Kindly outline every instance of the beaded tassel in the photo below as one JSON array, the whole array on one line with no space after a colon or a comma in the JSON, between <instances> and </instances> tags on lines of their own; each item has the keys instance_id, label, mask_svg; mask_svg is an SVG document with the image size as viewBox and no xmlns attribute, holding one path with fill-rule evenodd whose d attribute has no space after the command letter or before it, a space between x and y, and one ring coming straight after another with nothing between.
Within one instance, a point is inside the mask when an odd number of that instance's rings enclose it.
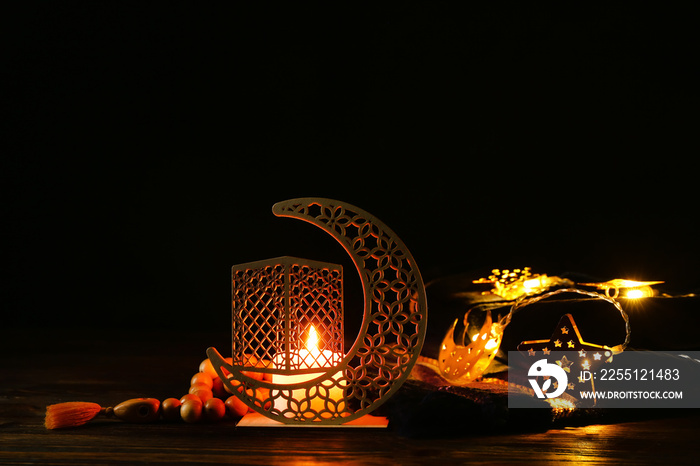
<instances>
[{"instance_id":1,"label":"beaded tassel","mask_svg":"<svg viewBox=\"0 0 700 466\"><path fill-rule=\"evenodd\" d=\"M189 393L180 398L167 398L162 402L152 398L138 398L125 401L114 407L103 407L96 403L88 402L67 402L47 406L44 424L47 429L56 429L81 426L100 416L117 419L128 422L141 423L153 422L162 419L166 421L182 420L189 423L204 421L214 422L222 419L227 415L232 418L240 418L251 410L238 397L228 393L212 366L208 358L199 365L199 371L191 378Z\"/></svg>"}]
</instances>

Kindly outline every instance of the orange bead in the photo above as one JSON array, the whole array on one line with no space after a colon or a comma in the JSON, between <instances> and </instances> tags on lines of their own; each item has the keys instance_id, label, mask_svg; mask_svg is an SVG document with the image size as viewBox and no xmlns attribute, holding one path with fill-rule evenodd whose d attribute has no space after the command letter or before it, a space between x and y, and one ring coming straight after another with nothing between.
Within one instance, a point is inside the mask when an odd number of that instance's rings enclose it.
<instances>
[{"instance_id":1,"label":"orange bead","mask_svg":"<svg viewBox=\"0 0 700 466\"><path fill-rule=\"evenodd\" d=\"M190 383L191 385L200 384L206 385L207 387L211 389L213 385L213 377L205 372L199 372L193 376Z\"/></svg>"},{"instance_id":2,"label":"orange bead","mask_svg":"<svg viewBox=\"0 0 700 466\"><path fill-rule=\"evenodd\" d=\"M215 398L210 398L204 405L204 418L208 421L218 421L222 419L226 413L226 408L225 404L221 399Z\"/></svg>"},{"instance_id":3,"label":"orange bead","mask_svg":"<svg viewBox=\"0 0 700 466\"><path fill-rule=\"evenodd\" d=\"M244 416L248 411L248 406L243 403L238 397L234 396L230 396L225 402L226 409L229 416L236 418Z\"/></svg>"},{"instance_id":4,"label":"orange bead","mask_svg":"<svg viewBox=\"0 0 700 466\"><path fill-rule=\"evenodd\" d=\"M199 383L190 386L188 393L192 394L193 393L198 390L210 390L211 392L211 386L205 384Z\"/></svg>"},{"instance_id":5,"label":"orange bead","mask_svg":"<svg viewBox=\"0 0 700 466\"><path fill-rule=\"evenodd\" d=\"M164 420L169 421L176 420L180 418L180 409L181 403L179 399L173 398L166 398L161 404L161 414Z\"/></svg>"},{"instance_id":6,"label":"orange bead","mask_svg":"<svg viewBox=\"0 0 700 466\"><path fill-rule=\"evenodd\" d=\"M201 372L209 374L212 378L217 376L217 374L210 360L207 358L200 363L199 368L199 372Z\"/></svg>"},{"instance_id":7,"label":"orange bead","mask_svg":"<svg viewBox=\"0 0 700 466\"><path fill-rule=\"evenodd\" d=\"M220 378L216 377L213 381L212 391L215 397L222 398L222 399L227 397L227 394L223 383Z\"/></svg>"},{"instance_id":8,"label":"orange bead","mask_svg":"<svg viewBox=\"0 0 700 466\"><path fill-rule=\"evenodd\" d=\"M249 377L255 380L262 380L263 378L263 373L259 372L249 371L241 371L241 374Z\"/></svg>"},{"instance_id":9,"label":"orange bead","mask_svg":"<svg viewBox=\"0 0 700 466\"><path fill-rule=\"evenodd\" d=\"M238 392L242 392L243 390L243 386L242 386L240 381L235 379L228 379L228 384L225 384L224 387L225 391L231 394L232 394L232 391L229 385L233 386Z\"/></svg>"},{"instance_id":10,"label":"orange bead","mask_svg":"<svg viewBox=\"0 0 700 466\"><path fill-rule=\"evenodd\" d=\"M228 383L226 384L224 384L224 389L227 393L232 394L233 394L233 392L229 386L229 384L233 381L228 381Z\"/></svg>"},{"instance_id":11,"label":"orange bead","mask_svg":"<svg viewBox=\"0 0 700 466\"><path fill-rule=\"evenodd\" d=\"M200 421L202 416L202 403L198 401L192 400L187 400L180 406L180 413L181 417L185 422L190 423L195 423Z\"/></svg>"},{"instance_id":12,"label":"orange bead","mask_svg":"<svg viewBox=\"0 0 700 466\"><path fill-rule=\"evenodd\" d=\"M213 393L210 389L206 389L202 388L203 389L198 389L193 391L191 394L196 395L201 401L203 403L213 398Z\"/></svg>"},{"instance_id":13,"label":"orange bead","mask_svg":"<svg viewBox=\"0 0 700 466\"><path fill-rule=\"evenodd\" d=\"M192 394L187 394L180 398L181 405L182 403L183 405L185 401L189 400L196 401L202 403L201 399L196 395Z\"/></svg>"}]
</instances>

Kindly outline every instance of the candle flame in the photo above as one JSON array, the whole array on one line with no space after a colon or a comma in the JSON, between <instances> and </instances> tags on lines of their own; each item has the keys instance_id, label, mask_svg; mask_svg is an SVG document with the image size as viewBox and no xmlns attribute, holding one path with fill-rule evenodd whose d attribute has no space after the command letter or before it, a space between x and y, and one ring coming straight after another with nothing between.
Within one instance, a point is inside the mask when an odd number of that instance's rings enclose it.
<instances>
[{"instance_id":1,"label":"candle flame","mask_svg":"<svg viewBox=\"0 0 700 466\"><path fill-rule=\"evenodd\" d=\"M312 324L309 329L309 335L306 342L306 348L310 353L314 353L318 351L318 336L315 328Z\"/></svg>"}]
</instances>

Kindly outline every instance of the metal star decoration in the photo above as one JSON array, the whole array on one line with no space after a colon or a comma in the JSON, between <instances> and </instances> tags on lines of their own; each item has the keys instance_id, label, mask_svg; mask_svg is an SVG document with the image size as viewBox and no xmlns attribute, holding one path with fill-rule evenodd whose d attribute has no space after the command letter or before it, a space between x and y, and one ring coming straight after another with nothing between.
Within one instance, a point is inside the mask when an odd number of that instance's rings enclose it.
<instances>
[{"instance_id":1,"label":"metal star decoration","mask_svg":"<svg viewBox=\"0 0 700 466\"><path fill-rule=\"evenodd\" d=\"M549 339L524 341L518 345L518 350L527 354L529 358L549 358L553 348L556 352L565 351L566 355L553 362L575 377L570 377L570 382L567 386L567 391L575 392L578 384L590 383L591 389L595 390L592 379L583 381L579 375L581 370L592 371L605 362L611 362L613 357L613 349L607 346L584 342L571 314L562 316L552 335Z\"/></svg>"},{"instance_id":2,"label":"metal star decoration","mask_svg":"<svg viewBox=\"0 0 700 466\"><path fill-rule=\"evenodd\" d=\"M589 352L598 352L605 356L606 360L612 357L613 353L612 348L604 345L600 345L584 342L571 314L567 314L562 317L551 338L544 340L534 340L521 342L518 347L518 351L526 351L533 350L532 356L537 356L539 351L546 355L549 354L551 348L562 348L564 343L567 351L577 352L579 358L586 358ZM595 360L601 359L599 355ZM570 333L573 329L573 335Z\"/></svg>"}]
</instances>

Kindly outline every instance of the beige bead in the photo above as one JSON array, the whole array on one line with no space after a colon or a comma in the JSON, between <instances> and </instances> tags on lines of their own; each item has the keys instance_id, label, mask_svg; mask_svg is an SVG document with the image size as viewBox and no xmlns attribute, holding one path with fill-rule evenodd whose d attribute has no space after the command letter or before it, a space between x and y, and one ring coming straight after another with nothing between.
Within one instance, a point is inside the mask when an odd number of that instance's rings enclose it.
<instances>
[{"instance_id":1,"label":"beige bead","mask_svg":"<svg viewBox=\"0 0 700 466\"><path fill-rule=\"evenodd\" d=\"M124 421L136 423L146 423L158 420L159 416L160 401L152 398L139 398L125 401L114 407L113 412L114 416Z\"/></svg>"}]
</instances>

